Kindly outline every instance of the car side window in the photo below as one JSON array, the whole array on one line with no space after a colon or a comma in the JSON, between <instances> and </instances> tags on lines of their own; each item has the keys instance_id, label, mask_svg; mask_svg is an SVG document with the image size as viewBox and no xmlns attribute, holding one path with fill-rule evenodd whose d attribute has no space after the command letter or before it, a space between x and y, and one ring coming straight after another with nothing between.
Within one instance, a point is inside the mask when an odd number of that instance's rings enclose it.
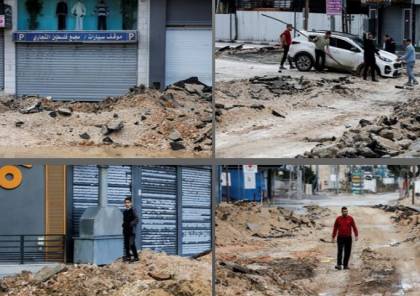
<instances>
[{"instance_id":1,"label":"car side window","mask_svg":"<svg viewBox=\"0 0 420 296\"><path fill-rule=\"evenodd\" d=\"M349 42L339 39L337 39L337 46L335 47L346 50L351 51L351 50L354 46L349 43Z\"/></svg>"},{"instance_id":2,"label":"car side window","mask_svg":"<svg viewBox=\"0 0 420 296\"><path fill-rule=\"evenodd\" d=\"M330 37L330 46L333 47L337 47L337 40L339 39L332 37Z\"/></svg>"}]
</instances>

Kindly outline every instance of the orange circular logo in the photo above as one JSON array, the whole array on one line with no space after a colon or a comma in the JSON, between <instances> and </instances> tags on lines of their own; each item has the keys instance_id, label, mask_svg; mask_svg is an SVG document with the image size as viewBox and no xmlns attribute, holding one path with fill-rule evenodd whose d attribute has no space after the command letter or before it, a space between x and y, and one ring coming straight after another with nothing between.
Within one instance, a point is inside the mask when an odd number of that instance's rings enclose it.
<instances>
[{"instance_id":1,"label":"orange circular logo","mask_svg":"<svg viewBox=\"0 0 420 296\"><path fill-rule=\"evenodd\" d=\"M22 181L22 174L18 167L14 166L4 166L0 168L0 187L9 190L15 189L19 187L21 185Z\"/></svg>"}]
</instances>

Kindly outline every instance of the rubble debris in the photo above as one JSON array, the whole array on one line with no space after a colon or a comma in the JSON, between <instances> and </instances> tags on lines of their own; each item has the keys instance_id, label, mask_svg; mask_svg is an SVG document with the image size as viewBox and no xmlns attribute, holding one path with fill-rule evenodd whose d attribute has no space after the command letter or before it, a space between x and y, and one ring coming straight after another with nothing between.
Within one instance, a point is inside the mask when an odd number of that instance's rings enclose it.
<instances>
[{"instance_id":1,"label":"rubble debris","mask_svg":"<svg viewBox=\"0 0 420 296\"><path fill-rule=\"evenodd\" d=\"M182 141L182 137L179 131L175 129L169 134L169 139L174 142Z\"/></svg>"},{"instance_id":2,"label":"rubble debris","mask_svg":"<svg viewBox=\"0 0 420 296\"><path fill-rule=\"evenodd\" d=\"M216 246L221 246L234 243L242 243L260 238L263 239L272 238L291 237L295 233L304 229L313 229L316 225L315 221L303 215L298 215L286 209L278 207L266 207L254 202L239 202L234 204L224 203L220 204L216 212L217 223L218 227L218 238L216 242Z\"/></svg>"},{"instance_id":3,"label":"rubble debris","mask_svg":"<svg viewBox=\"0 0 420 296\"><path fill-rule=\"evenodd\" d=\"M303 155L311 158L360 157L378 158L385 157L395 157L405 154L418 153L417 149L412 149L416 146L420 133L420 121L417 117L420 106L420 98L413 98L406 103L395 105L392 116L380 116L373 121L362 119L357 127L344 132L341 138L333 140L329 143L322 143L308 152Z\"/></svg>"},{"instance_id":4,"label":"rubble debris","mask_svg":"<svg viewBox=\"0 0 420 296\"><path fill-rule=\"evenodd\" d=\"M352 290L355 294L370 295L373 293L383 295L387 293L395 293L399 292L400 277L398 273L393 259L369 248L364 248L361 255L362 264L359 268L359 272L351 274Z\"/></svg>"},{"instance_id":5,"label":"rubble debris","mask_svg":"<svg viewBox=\"0 0 420 296\"><path fill-rule=\"evenodd\" d=\"M22 121L16 121L15 124L16 128L17 126L18 128L23 126L24 124L24 122Z\"/></svg>"},{"instance_id":6,"label":"rubble debris","mask_svg":"<svg viewBox=\"0 0 420 296\"><path fill-rule=\"evenodd\" d=\"M80 137L81 138L85 140L89 140L91 138L89 134L86 132L83 133L79 135Z\"/></svg>"},{"instance_id":7,"label":"rubble debris","mask_svg":"<svg viewBox=\"0 0 420 296\"><path fill-rule=\"evenodd\" d=\"M286 118L286 116L280 113L275 110L273 110L271 111L272 115L273 115L277 117Z\"/></svg>"},{"instance_id":8,"label":"rubble debris","mask_svg":"<svg viewBox=\"0 0 420 296\"><path fill-rule=\"evenodd\" d=\"M58 114L65 116L71 116L73 112L70 108L61 107L57 109Z\"/></svg>"},{"instance_id":9,"label":"rubble debris","mask_svg":"<svg viewBox=\"0 0 420 296\"><path fill-rule=\"evenodd\" d=\"M170 145L171 149L175 151L182 150L186 148L187 147L183 146L185 145L179 142L171 142Z\"/></svg>"},{"instance_id":10,"label":"rubble debris","mask_svg":"<svg viewBox=\"0 0 420 296\"><path fill-rule=\"evenodd\" d=\"M75 151L84 150L87 143L79 140L87 138L86 133L90 136L89 145L99 147L110 144L118 143L119 147L127 147L146 155L156 152L173 157L174 153L170 147L172 140L168 137L175 128L183 135L182 142L183 147L176 145L176 149L182 150L181 154L207 155L211 152L212 134L207 133L212 121L212 88L200 82L196 77L173 85L162 91L143 87L133 88L126 95L119 97L111 97L99 102L93 102L75 101L71 102L48 100L42 97L1 97L1 114L7 126L16 126L16 121L24 121L25 125L37 127L28 133L18 133L12 137L5 128L0 129L0 136L8 138L8 145L19 147L25 142L33 147L49 147L53 146L57 149L63 149L64 153L69 153L68 147L76 147ZM115 151L106 149L105 155L123 154L122 148ZM202 139L200 147L195 143L197 139ZM54 118L54 125L50 120Z\"/></svg>"},{"instance_id":11,"label":"rubble debris","mask_svg":"<svg viewBox=\"0 0 420 296\"><path fill-rule=\"evenodd\" d=\"M19 112L23 114L30 114L40 112L42 111L42 105L40 101L37 101L37 102L30 106L25 108L20 109Z\"/></svg>"},{"instance_id":12,"label":"rubble debris","mask_svg":"<svg viewBox=\"0 0 420 296\"><path fill-rule=\"evenodd\" d=\"M108 137L103 138L102 140L103 144L108 145L110 145L114 143L115 142L111 139L113 138L111 138L107 136Z\"/></svg>"},{"instance_id":13,"label":"rubble debris","mask_svg":"<svg viewBox=\"0 0 420 296\"><path fill-rule=\"evenodd\" d=\"M45 296L49 295L56 296L63 295L70 296L93 295L128 296L154 296L161 295L176 296L180 295L187 296L211 296L211 256L204 257L199 260L192 260L188 258L167 255L163 253L155 253L149 250L145 250L139 253L140 262L129 264L118 261L106 266L86 265L82 264L68 265L61 270L55 268L50 272L42 271L45 276L35 279L41 275L24 272L19 275L2 279L1 286L8 296Z\"/></svg>"},{"instance_id":14,"label":"rubble debris","mask_svg":"<svg viewBox=\"0 0 420 296\"><path fill-rule=\"evenodd\" d=\"M62 272L67 271L67 268L65 264L55 264L57 265L43 267L41 270L34 274L33 279L36 281L40 282L44 282L46 281L55 275Z\"/></svg>"}]
</instances>

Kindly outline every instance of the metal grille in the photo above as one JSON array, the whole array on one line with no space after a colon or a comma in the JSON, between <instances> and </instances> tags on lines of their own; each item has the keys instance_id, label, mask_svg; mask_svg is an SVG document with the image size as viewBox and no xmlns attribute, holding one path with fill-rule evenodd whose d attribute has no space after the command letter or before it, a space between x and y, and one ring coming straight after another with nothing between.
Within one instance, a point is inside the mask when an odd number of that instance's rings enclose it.
<instances>
[{"instance_id":1,"label":"metal grille","mask_svg":"<svg viewBox=\"0 0 420 296\"><path fill-rule=\"evenodd\" d=\"M66 260L65 256L66 250L65 248L66 244L66 237L63 235L46 235L42 234L40 235L0 235L0 262L5 263L18 263L22 264L29 263L54 262L65 262Z\"/></svg>"},{"instance_id":2,"label":"metal grille","mask_svg":"<svg viewBox=\"0 0 420 296\"><path fill-rule=\"evenodd\" d=\"M158 251L163 251L169 254L177 254L177 187L176 168L161 166L157 167L151 166L141 167L140 179L141 177L141 194L140 235L141 249L147 248Z\"/></svg>"},{"instance_id":3,"label":"metal grille","mask_svg":"<svg viewBox=\"0 0 420 296\"><path fill-rule=\"evenodd\" d=\"M119 96L125 94L129 89L137 84L137 44L37 44L17 43L17 96L30 95L51 96L56 99L100 100L110 96Z\"/></svg>"},{"instance_id":4,"label":"metal grille","mask_svg":"<svg viewBox=\"0 0 420 296\"><path fill-rule=\"evenodd\" d=\"M98 205L98 175L99 171L97 166L73 166L73 204L72 219L73 235L78 237L79 229L80 218L86 208L93 207ZM131 196L132 171L130 166L110 166L108 170L108 201L109 205L116 206L122 209L124 206L123 201L126 196Z\"/></svg>"},{"instance_id":5,"label":"metal grille","mask_svg":"<svg viewBox=\"0 0 420 296\"><path fill-rule=\"evenodd\" d=\"M0 89L4 89L4 51L4 30L2 29L0 29Z\"/></svg>"},{"instance_id":6,"label":"metal grille","mask_svg":"<svg viewBox=\"0 0 420 296\"><path fill-rule=\"evenodd\" d=\"M198 168L182 167L182 251L181 255L185 256L197 254L211 249L211 172L210 168Z\"/></svg>"},{"instance_id":7,"label":"metal grille","mask_svg":"<svg viewBox=\"0 0 420 296\"><path fill-rule=\"evenodd\" d=\"M212 29L190 29L168 28L166 32L166 40L165 83L166 85L195 76L202 82L208 85L212 85Z\"/></svg>"}]
</instances>

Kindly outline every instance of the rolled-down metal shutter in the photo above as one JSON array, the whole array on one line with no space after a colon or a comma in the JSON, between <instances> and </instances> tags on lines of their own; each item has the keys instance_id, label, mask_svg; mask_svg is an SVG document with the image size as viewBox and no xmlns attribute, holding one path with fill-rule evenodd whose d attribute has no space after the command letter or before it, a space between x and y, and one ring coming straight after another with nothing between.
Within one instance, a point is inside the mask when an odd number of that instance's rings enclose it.
<instances>
[{"instance_id":1,"label":"rolled-down metal shutter","mask_svg":"<svg viewBox=\"0 0 420 296\"><path fill-rule=\"evenodd\" d=\"M169 254L177 254L177 190L176 167L158 166L146 166L140 168L141 188L140 221L140 227L139 231L140 243L142 249L151 249L157 251L163 251Z\"/></svg>"},{"instance_id":2,"label":"rolled-down metal shutter","mask_svg":"<svg viewBox=\"0 0 420 296\"><path fill-rule=\"evenodd\" d=\"M80 218L86 208L93 207L98 205L98 175L99 171L97 166L73 166L73 191L72 220L73 236L78 236L79 232L79 226ZM132 171L130 166L110 166L108 170L108 204L123 209L124 207L123 201L126 196L131 196Z\"/></svg>"},{"instance_id":3,"label":"rolled-down metal shutter","mask_svg":"<svg viewBox=\"0 0 420 296\"><path fill-rule=\"evenodd\" d=\"M168 28L166 32L166 57L165 84L169 85L175 82L186 79L190 77L197 76L200 81L210 86L212 85L212 29L202 29Z\"/></svg>"},{"instance_id":4,"label":"rolled-down metal shutter","mask_svg":"<svg viewBox=\"0 0 420 296\"><path fill-rule=\"evenodd\" d=\"M211 168L182 167L181 171L182 173L182 226L182 248L181 255L186 256L197 254L211 249L211 231L212 227L211 214Z\"/></svg>"},{"instance_id":5,"label":"rolled-down metal shutter","mask_svg":"<svg viewBox=\"0 0 420 296\"><path fill-rule=\"evenodd\" d=\"M0 90L3 89L4 89L4 67L5 69L4 60L4 30L2 29L0 29Z\"/></svg>"},{"instance_id":6,"label":"rolled-down metal shutter","mask_svg":"<svg viewBox=\"0 0 420 296\"><path fill-rule=\"evenodd\" d=\"M50 96L57 99L100 100L110 96L118 96L127 93L129 89L137 84L137 44L39 44L17 43L17 75L16 79L17 95L31 95Z\"/></svg>"}]
</instances>

